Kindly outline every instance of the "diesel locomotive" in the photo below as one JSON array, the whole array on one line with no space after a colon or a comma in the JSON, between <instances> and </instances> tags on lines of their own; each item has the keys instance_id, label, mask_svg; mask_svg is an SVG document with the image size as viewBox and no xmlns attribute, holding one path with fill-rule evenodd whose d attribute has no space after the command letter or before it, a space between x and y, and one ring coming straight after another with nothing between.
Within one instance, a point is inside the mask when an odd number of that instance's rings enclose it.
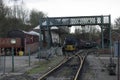
<instances>
[{"instance_id":1,"label":"diesel locomotive","mask_svg":"<svg viewBox=\"0 0 120 80\"><path fill-rule=\"evenodd\" d=\"M64 42L64 43L63 47L64 51L68 52L72 52L77 50L78 48L78 44L76 39L72 37L67 37Z\"/></svg>"},{"instance_id":2,"label":"diesel locomotive","mask_svg":"<svg viewBox=\"0 0 120 80\"><path fill-rule=\"evenodd\" d=\"M68 37L64 40L63 51L68 52L72 52L77 51L81 49L86 49L95 48L97 45L97 43L92 41L85 41L79 40L74 37Z\"/></svg>"}]
</instances>

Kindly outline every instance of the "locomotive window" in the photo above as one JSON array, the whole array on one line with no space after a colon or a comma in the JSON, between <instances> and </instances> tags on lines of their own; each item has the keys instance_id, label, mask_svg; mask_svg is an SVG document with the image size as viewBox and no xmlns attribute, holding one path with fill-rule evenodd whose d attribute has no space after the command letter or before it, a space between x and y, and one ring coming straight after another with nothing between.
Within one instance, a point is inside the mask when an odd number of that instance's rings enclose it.
<instances>
[{"instance_id":1,"label":"locomotive window","mask_svg":"<svg viewBox=\"0 0 120 80\"><path fill-rule=\"evenodd\" d=\"M65 44L67 45L71 45L75 44L75 42L71 40L66 40Z\"/></svg>"}]
</instances>

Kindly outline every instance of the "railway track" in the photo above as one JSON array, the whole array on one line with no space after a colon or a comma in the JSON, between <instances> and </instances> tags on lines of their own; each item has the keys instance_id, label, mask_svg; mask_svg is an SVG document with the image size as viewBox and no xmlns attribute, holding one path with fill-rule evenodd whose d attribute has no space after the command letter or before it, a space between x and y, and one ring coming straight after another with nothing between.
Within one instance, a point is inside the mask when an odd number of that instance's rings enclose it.
<instances>
[{"instance_id":1,"label":"railway track","mask_svg":"<svg viewBox=\"0 0 120 80\"><path fill-rule=\"evenodd\" d=\"M79 78L83 65L85 58L86 55L82 55L79 54L72 56L63 60L63 62L62 62L54 68L49 71L42 76L37 79L38 80L79 80Z\"/></svg>"}]
</instances>

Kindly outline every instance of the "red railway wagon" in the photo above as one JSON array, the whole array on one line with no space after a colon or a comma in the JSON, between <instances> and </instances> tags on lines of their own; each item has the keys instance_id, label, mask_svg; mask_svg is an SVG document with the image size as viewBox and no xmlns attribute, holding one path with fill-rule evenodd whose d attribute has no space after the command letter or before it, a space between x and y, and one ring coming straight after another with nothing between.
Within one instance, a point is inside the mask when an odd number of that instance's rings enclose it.
<instances>
[{"instance_id":1,"label":"red railway wagon","mask_svg":"<svg viewBox=\"0 0 120 80\"><path fill-rule=\"evenodd\" d=\"M0 38L0 55L2 52L3 47L5 51L6 50L9 49L10 51L13 46L14 49L16 54L17 52L17 50L21 48L22 48L21 41L21 39L20 38ZM11 41L14 39L15 41L14 45Z\"/></svg>"},{"instance_id":2,"label":"red railway wagon","mask_svg":"<svg viewBox=\"0 0 120 80\"><path fill-rule=\"evenodd\" d=\"M19 38L15 38L14 39L16 42L17 43L13 44L11 42L13 39L13 38L0 38L0 48L8 48L15 47L13 48L17 47L21 47L21 39Z\"/></svg>"},{"instance_id":3,"label":"red railway wagon","mask_svg":"<svg viewBox=\"0 0 120 80\"><path fill-rule=\"evenodd\" d=\"M39 32L38 34L35 32L28 32L20 30L13 30L8 32L8 37L11 38L20 38L21 40L21 44L22 48L21 49L24 53L24 55L27 55L30 49L31 54L32 53L33 53L37 51L39 47Z\"/></svg>"}]
</instances>

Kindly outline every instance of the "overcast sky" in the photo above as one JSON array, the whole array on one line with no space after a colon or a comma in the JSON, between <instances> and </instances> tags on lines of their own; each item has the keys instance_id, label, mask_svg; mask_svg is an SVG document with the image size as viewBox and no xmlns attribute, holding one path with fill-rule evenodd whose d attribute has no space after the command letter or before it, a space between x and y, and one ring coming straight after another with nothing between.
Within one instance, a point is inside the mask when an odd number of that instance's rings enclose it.
<instances>
[{"instance_id":1,"label":"overcast sky","mask_svg":"<svg viewBox=\"0 0 120 80\"><path fill-rule=\"evenodd\" d=\"M120 0L23 0L24 2L26 7L27 8L31 10L32 9L36 9L40 11L42 11L48 15L48 17L59 17L63 16L61 17L68 16L87 16L102 15L111 15L111 19L112 19L111 21L114 25L114 20L119 17L120 17L120 9L119 11L120 5ZM6 0L8 2L13 0ZM22 1L22 0L18 0L20 1L18 2Z\"/></svg>"},{"instance_id":2,"label":"overcast sky","mask_svg":"<svg viewBox=\"0 0 120 80\"><path fill-rule=\"evenodd\" d=\"M119 11L120 5L120 0L24 0L24 1L26 5L29 9L37 9L44 12L48 14L49 17L65 16L87 16L91 15L89 16L94 15L109 15L110 13L112 20L112 24L114 21L114 19L120 16L120 9Z\"/></svg>"},{"instance_id":3,"label":"overcast sky","mask_svg":"<svg viewBox=\"0 0 120 80\"><path fill-rule=\"evenodd\" d=\"M49 17L53 17L68 16L84 16L99 15L109 15L110 13L112 20L112 24L114 21L116 17L117 19L120 15L120 9L119 11L120 5L120 0L23 0L25 4L26 7L30 9L37 9L37 10L45 12ZM6 0L9 1L13 1L11 0Z\"/></svg>"}]
</instances>

